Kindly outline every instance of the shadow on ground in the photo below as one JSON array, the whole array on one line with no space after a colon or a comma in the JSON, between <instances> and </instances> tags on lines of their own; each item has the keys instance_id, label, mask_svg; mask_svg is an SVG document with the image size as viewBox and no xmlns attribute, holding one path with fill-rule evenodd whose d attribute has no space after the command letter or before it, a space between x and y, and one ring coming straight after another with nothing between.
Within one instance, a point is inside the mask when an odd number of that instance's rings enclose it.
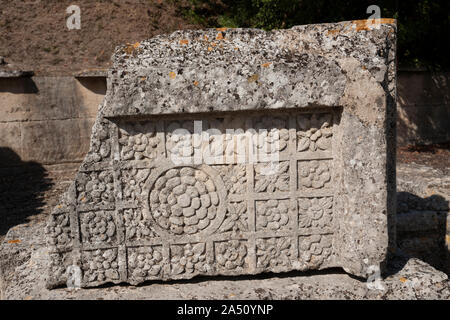
<instances>
[{"instance_id":1,"label":"shadow on ground","mask_svg":"<svg viewBox=\"0 0 450 320\"><path fill-rule=\"evenodd\" d=\"M447 223L449 208L449 201L442 196L435 194L428 197L421 197L408 192L397 192L397 246L399 250L399 254L408 257L417 258L429 264L439 270L449 274L449 261L450 253L446 243L446 237L448 236Z\"/></svg>"},{"instance_id":2,"label":"shadow on ground","mask_svg":"<svg viewBox=\"0 0 450 320\"><path fill-rule=\"evenodd\" d=\"M45 204L44 197L44 192L50 189L54 185L48 177L44 167L34 162L24 162L11 148L0 147L0 241L2 240L10 228L20 224L30 222L32 218L42 212L42 208Z\"/></svg>"}]
</instances>

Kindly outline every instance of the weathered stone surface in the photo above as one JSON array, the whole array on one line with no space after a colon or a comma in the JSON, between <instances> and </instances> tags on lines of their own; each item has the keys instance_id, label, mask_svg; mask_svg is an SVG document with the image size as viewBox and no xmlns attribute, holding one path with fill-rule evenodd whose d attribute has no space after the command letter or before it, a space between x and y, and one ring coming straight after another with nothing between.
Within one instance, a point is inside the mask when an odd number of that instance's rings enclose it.
<instances>
[{"instance_id":1,"label":"weathered stone surface","mask_svg":"<svg viewBox=\"0 0 450 320\"><path fill-rule=\"evenodd\" d=\"M64 284L80 269L82 287L95 286L106 282L135 284L148 280L186 279L199 275L233 275L340 267L357 276L368 277L375 268L385 268L389 248L395 242L395 149L395 23L383 20L370 27L364 21L302 26L270 32L248 29L182 31L118 49L113 58L114 65L109 72L108 91L93 128L91 147L72 185L52 214L46 229L50 255L48 287Z\"/></svg>"},{"instance_id":2,"label":"weathered stone surface","mask_svg":"<svg viewBox=\"0 0 450 320\"><path fill-rule=\"evenodd\" d=\"M49 256L44 237L44 224L38 223L17 226L11 229L0 247L0 299L41 300L84 300L89 299L112 300L201 299L368 299L436 299L446 300L450 299L450 290L448 276L417 259L397 258L393 260L388 269L390 275L374 283L359 280L335 269L330 272L315 272L304 274L294 273L246 277L200 277L195 282L181 281L165 283L158 282L140 286L120 286L71 290L64 288L50 290L46 289L46 275L42 272L49 264Z\"/></svg>"}]
</instances>

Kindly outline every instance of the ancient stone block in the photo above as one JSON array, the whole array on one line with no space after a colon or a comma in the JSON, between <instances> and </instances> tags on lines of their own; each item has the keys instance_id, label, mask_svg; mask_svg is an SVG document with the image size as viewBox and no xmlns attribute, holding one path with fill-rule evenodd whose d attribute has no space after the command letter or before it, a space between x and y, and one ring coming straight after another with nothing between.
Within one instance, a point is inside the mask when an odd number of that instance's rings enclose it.
<instances>
[{"instance_id":1,"label":"ancient stone block","mask_svg":"<svg viewBox=\"0 0 450 320\"><path fill-rule=\"evenodd\" d=\"M251 29L180 31L116 50L108 77L108 90L92 132L91 147L74 182L51 216L47 230L50 251L53 257L48 282L49 287L57 286L80 275L83 288L108 282L136 284L147 280L192 278L197 275L234 275L341 267L351 274L366 277L377 268L383 268L395 238L392 217L395 211L395 160L394 156L395 100L395 22L382 20L370 25L364 21L302 26L270 32Z\"/></svg>"}]
</instances>

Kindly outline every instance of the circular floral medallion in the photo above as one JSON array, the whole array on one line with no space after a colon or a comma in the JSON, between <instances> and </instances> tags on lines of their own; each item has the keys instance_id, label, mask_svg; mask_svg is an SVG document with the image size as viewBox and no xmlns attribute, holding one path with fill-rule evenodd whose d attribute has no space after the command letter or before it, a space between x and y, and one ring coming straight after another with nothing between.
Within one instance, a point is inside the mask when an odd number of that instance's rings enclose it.
<instances>
[{"instance_id":1,"label":"circular floral medallion","mask_svg":"<svg viewBox=\"0 0 450 320\"><path fill-rule=\"evenodd\" d=\"M149 205L150 215L159 227L165 232L175 235L190 235L205 231L207 229L211 228L213 222L219 219L220 195L217 185L217 181L208 173L204 170L191 167L180 167L169 169L163 172L157 177L152 186L149 196Z\"/></svg>"}]
</instances>

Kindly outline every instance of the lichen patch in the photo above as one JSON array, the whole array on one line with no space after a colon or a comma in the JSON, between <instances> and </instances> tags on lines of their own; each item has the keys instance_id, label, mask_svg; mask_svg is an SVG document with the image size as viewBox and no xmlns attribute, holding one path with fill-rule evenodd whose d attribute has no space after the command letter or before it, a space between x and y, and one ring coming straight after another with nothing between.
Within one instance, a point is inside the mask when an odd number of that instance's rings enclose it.
<instances>
[{"instance_id":1,"label":"lichen patch","mask_svg":"<svg viewBox=\"0 0 450 320\"><path fill-rule=\"evenodd\" d=\"M222 32L219 32L216 37L216 40L223 40L224 38Z\"/></svg>"}]
</instances>

